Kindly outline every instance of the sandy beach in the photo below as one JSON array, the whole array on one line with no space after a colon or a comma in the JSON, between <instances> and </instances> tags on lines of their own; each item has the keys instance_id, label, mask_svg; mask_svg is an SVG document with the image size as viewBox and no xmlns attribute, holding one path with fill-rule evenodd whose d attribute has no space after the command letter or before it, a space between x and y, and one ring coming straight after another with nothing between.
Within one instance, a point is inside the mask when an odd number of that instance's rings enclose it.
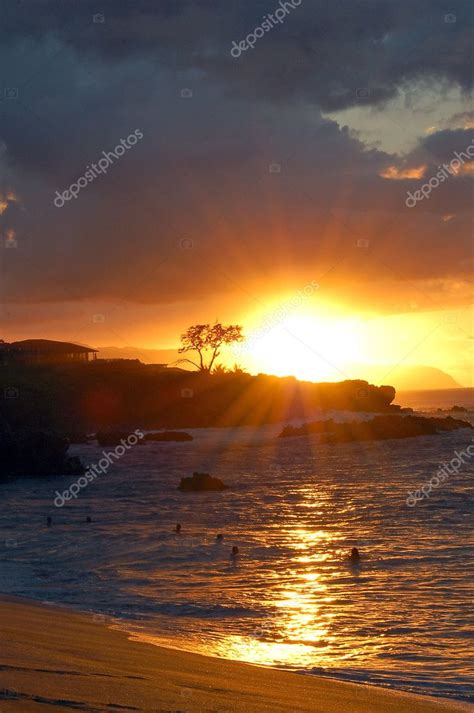
<instances>
[{"instance_id":1,"label":"sandy beach","mask_svg":"<svg viewBox=\"0 0 474 713\"><path fill-rule=\"evenodd\" d=\"M157 713L275 713L280 710L295 713L419 713L470 710L467 704L432 699L366 686L292 673L158 647L130 640L126 634L96 622L90 615L4 596L0 601L0 636L2 643L0 658L0 709L2 713L40 711L44 713L75 710L90 711L153 711Z\"/></svg>"}]
</instances>

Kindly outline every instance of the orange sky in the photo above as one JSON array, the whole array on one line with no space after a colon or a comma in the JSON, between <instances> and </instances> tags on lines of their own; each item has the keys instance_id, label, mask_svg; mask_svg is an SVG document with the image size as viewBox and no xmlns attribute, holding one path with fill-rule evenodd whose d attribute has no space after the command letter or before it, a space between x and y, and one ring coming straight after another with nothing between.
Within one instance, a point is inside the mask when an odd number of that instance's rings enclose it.
<instances>
[{"instance_id":1,"label":"orange sky","mask_svg":"<svg viewBox=\"0 0 474 713\"><path fill-rule=\"evenodd\" d=\"M332 3L302 3L298 11L238 59L230 54L231 40L255 25L255 3L177 3L172 12L165 2L145 11L137 3L131 24L124 4L111 2L106 24L84 37L56 3L44 3L33 16L21 2L2 17L3 64L15 68L0 116L0 336L4 339L53 338L99 346L177 348L180 333L195 322L241 323L252 344L244 352L226 354L227 364L237 361L250 370L328 380L343 378L396 379L403 369L420 365L444 370L462 385L472 385L472 182L474 171L472 88L472 39L469 17L459 10L454 23L426 9L415 11L410 0L388 3L380 13L373 13L365 0L355 0L336 11ZM105 170L86 179L88 169L113 154ZM436 384L436 375L424 373L422 387ZM138 131L140 141L124 147Z\"/></svg>"}]
</instances>

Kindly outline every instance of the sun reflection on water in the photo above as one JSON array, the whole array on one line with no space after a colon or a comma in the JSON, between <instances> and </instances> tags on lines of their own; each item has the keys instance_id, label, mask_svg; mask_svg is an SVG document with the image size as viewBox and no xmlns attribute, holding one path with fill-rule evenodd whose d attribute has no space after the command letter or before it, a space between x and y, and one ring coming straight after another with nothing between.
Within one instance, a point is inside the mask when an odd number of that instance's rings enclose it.
<instances>
[{"instance_id":1,"label":"sun reflection on water","mask_svg":"<svg viewBox=\"0 0 474 713\"><path fill-rule=\"evenodd\" d=\"M311 568L327 559L327 555L314 551L323 540L334 539L334 535L321 530L311 531L301 528L286 531L289 546L298 553L290 563L284 576L291 584L283 583L274 587L275 597L268 602L274 613L272 618L265 626L259 627L248 637L231 635L218 642L212 653L229 658L235 658L259 664L272 665L298 666L311 660L314 666L324 667L331 664L330 651L335 638L330 632L335 613L331 607L334 598L328 595L328 587L322 580L321 573Z\"/></svg>"}]
</instances>

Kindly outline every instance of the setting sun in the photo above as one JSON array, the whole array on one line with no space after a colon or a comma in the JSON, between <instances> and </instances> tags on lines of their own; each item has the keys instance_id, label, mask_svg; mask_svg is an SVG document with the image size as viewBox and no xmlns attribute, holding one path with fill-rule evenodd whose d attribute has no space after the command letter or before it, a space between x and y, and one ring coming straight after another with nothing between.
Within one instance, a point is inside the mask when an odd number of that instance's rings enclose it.
<instances>
[{"instance_id":1,"label":"setting sun","mask_svg":"<svg viewBox=\"0 0 474 713\"><path fill-rule=\"evenodd\" d=\"M270 329L260 328L258 323L250 333L248 341L242 345L242 349L255 371L267 372L280 376L292 375L305 380L335 381L347 378L351 362L360 360L359 334L357 321L352 319L334 319L319 317L303 311L287 317Z\"/></svg>"},{"instance_id":2,"label":"setting sun","mask_svg":"<svg viewBox=\"0 0 474 713\"><path fill-rule=\"evenodd\" d=\"M323 302L318 295L291 309L291 297L286 296L266 301L266 308L236 317L245 324L244 341L225 352L225 363L230 369L236 364L254 373L266 373L281 376L290 376L309 381L336 381L361 378L374 383L393 383L397 389L453 388L459 383L472 382L471 348L464 338L472 328L470 309L443 310L420 312L414 302L403 314L381 315L369 311L354 313L349 305ZM432 362L435 353L437 369Z\"/></svg>"}]
</instances>

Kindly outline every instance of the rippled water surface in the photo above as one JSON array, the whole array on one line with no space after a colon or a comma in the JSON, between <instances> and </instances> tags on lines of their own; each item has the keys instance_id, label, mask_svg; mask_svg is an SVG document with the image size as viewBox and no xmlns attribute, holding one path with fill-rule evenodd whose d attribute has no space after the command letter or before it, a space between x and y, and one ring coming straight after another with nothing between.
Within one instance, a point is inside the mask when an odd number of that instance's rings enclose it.
<instances>
[{"instance_id":1,"label":"rippled water surface","mask_svg":"<svg viewBox=\"0 0 474 713\"><path fill-rule=\"evenodd\" d=\"M459 698L468 698L473 692L472 649L473 541L472 460L412 509L406 505L407 492L420 487L460 450L472 443L473 432L465 430L446 435L367 444L321 445L316 436L276 440L278 426L258 428L195 430L192 444L152 443L135 448L62 510L53 506L54 491L66 489L72 478L24 480L2 486L3 505L0 523L0 590L111 615L127 630L149 640L209 654ZM186 495L176 490L180 477L201 469L222 478L231 488L224 493ZM97 462L102 449L89 445L72 449L90 463ZM364 556L360 567L349 566L346 553L356 545ZM242 553L237 563L229 560L231 545L237 545ZM224 532L224 543L216 544L215 535ZM53 516L53 527L45 527L46 516ZM182 535L174 532L176 522L182 523Z\"/></svg>"}]
</instances>

